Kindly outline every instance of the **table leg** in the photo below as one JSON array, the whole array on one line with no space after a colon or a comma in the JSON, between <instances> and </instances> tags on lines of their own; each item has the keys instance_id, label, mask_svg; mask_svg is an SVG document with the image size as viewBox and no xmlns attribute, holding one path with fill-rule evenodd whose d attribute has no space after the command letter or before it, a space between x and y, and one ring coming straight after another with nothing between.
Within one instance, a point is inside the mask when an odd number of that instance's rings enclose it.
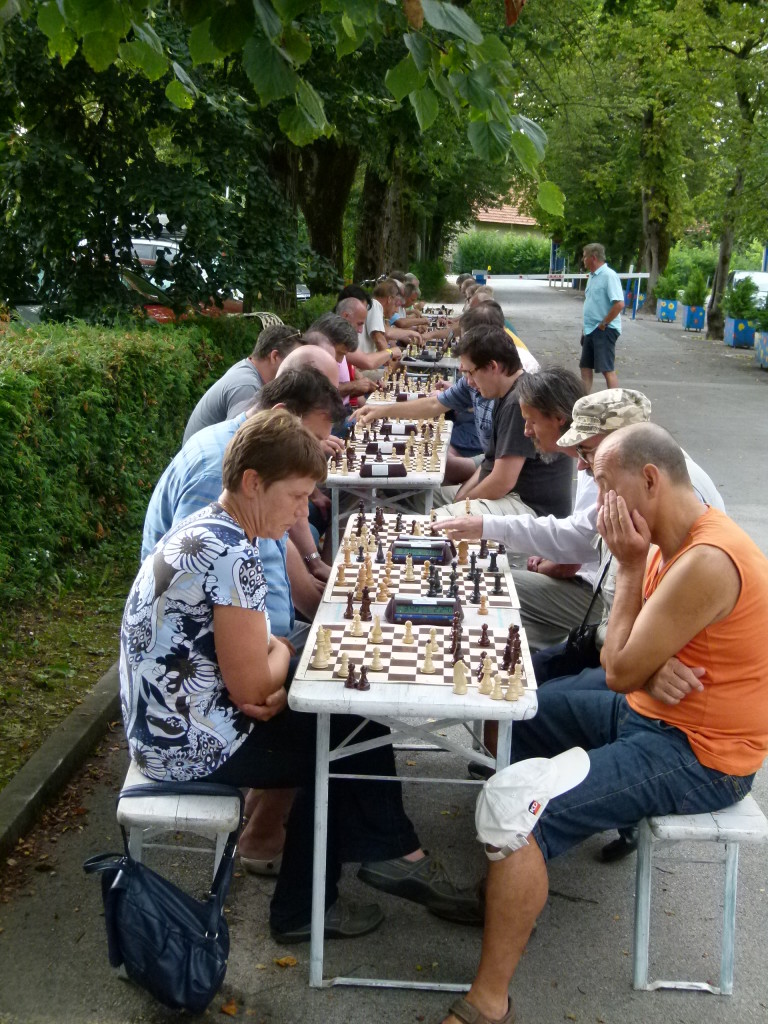
<instances>
[{"instance_id":1,"label":"table leg","mask_svg":"<svg viewBox=\"0 0 768 1024\"><path fill-rule=\"evenodd\" d=\"M506 767L510 764L511 745L512 733L512 720L507 719L498 721L497 753L496 758L496 772Z\"/></svg>"},{"instance_id":2,"label":"table leg","mask_svg":"<svg viewBox=\"0 0 768 1024\"><path fill-rule=\"evenodd\" d=\"M331 525L332 547L332 558L335 559L339 548L339 489L336 487L331 487Z\"/></svg>"},{"instance_id":3,"label":"table leg","mask_svg":"<svg viewBox=\"0 0 768 1024\"><path fill-rule=\"evenodd\" d=\"M323 975L327 837L330 736L330 714L317 713L315 801L312 913L311 922L309 983L311 987L322 987Z\"/></svg>"}]
</instances>

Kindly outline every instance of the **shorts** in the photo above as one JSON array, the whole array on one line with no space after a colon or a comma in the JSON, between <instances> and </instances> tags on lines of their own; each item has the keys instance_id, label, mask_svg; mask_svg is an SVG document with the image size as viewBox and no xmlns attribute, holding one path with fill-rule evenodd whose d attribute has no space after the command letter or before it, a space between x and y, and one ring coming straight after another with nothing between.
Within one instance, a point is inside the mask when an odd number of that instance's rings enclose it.
<instances>
[{"instance_id":1,"label":"shorts","mask_svg":"<svg viewBox=\"0 0 768 1024\"><path fill-rule=\"evenodd\" d=\"M582 351L579 364L580 368L588 368L602 373L614 371L615 365L615 347L620 333L614 328L607 327L603 330L597 328L588 334L583 334L581 340Z\"/></svg>"}]
</instances>

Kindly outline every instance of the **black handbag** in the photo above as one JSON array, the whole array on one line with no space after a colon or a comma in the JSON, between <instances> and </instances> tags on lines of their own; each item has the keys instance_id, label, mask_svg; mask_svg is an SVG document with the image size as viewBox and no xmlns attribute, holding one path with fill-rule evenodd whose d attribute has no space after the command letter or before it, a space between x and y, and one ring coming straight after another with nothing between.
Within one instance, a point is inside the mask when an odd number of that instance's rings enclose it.
<instances>
[{"instance_id":1,"label":"black handbag","mask_svg":"<svg viewBox=\"0 0 768 1024\"><path fill-rule=\"evenodd\" d=\"M590 624L588 621L595 603L599 595L613 556L607 560L584 617L582 623L568 632L563 658L574 670L562 674L577 674L584 669L598 667L600 663L600 652L597 646L596 641L599 623Z\"/></svg>"},{"instance_id":2,"label":"black handbag","mask_svg":"<svg viewBox=\"0 0 768 1024\"><path fill-rule=\"evenodd\" d=\"M125 854L105 853L90 858L82 865L87 874L98 873L101 877L110 964L114 967L124 966L127 976L166 1006L198 1013L206 1009L222 983L226 972L229 949L229 932L222 908L230 885L239 826L229 836L207 900L201 901L186 893L164 877L131 857L125 830L121 825ZM243 810L242 794L233 786L193 783L161 783L130 787L120 794L120 798L161 794L239 796L241 821Z\"/></svg>"}]
</instances>

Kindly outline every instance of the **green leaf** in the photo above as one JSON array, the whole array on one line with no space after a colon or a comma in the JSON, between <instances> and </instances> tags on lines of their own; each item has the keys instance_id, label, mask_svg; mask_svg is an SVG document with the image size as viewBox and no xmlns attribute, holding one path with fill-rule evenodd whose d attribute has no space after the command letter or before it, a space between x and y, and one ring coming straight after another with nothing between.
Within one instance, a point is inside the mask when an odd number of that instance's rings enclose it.
<instances>
[{"instance_id":1,"label":"green leaf","mask_svg":"<svg viewBox=\"0 0 768 1024\"><path fill-rule=\"evenodd\" d=\"M350 19L346 13L342 13L341 22L342 27L346 35L355 38L356 36L356 28L354 22Z\"/></svg>"},{"instance_id":2,"label":"green leaf","mask_svg":"<svg viewBox=\"0 0 768 1024\"><path fill-rule=\"evenodd\" d=\"M298 76L272 43L263 36L259 35L248 38L243 51L243 67L261 101L265 105L273 101L293 94L297 89Z\"/></svg>"},{"instance_id":3,"label":"green leaf","mask_svg":"<svg viewBox=\"0 0 768 1024\"><path fill-rule=\"evenodd\" d=\"M346 32L342 24L343 18L337 18L334 22L334 26L336 38L336 51L337 57L343 57L357 50L365 38L367 30L363 27L352 26L354 30L354 34L350 35Z\"/></svg>"},{"instance_id":4,"label":"green leaf","mask_svg":"<svg viewBox=\"0 0 768 1024\"><path fill-rule=\"evenodd\" d=\"M449 77L450 83L468 104L478 110L485 111L489 110L494 96L490 74L486 68L480 68L468 74L453 73Z\"/></svg>"},{"instance_id":5,"label":"green leaf","mask_svg":"<svg viewBox=\"0 0 768 1024\"><path fill-rule=\"evenodd\" d=\"M48 40L48 52L53 57L58 56L63 66L67 65L77 52L78 46L77 42L72 32L67 29Z\"/></svg>"},{"instance_id":6,"label":"green leaf","mask_svg":"<svg viewBox=\"0 0 768 1024\"><path fill-rule=\"evenodd\" d=\"M315 140L323 134L322 130L319 130L313 120L309 117L304 109L298 106L291 106L282 110L278 118L279 125L284 134L297 146L304 146Z\"/></svg>"},{"instance_id":7,"label":"green leaf","mask_svg":"<svg viewBox=\"0 0 768 1024\"><path fill-rule=\"evenodd\" d=\"M169 101L177 107L181 109L190 109L194 104L194 98L184 87L178 80L174 79L167 86L165 90L165 94Z\"/></svg>"},{"instance_id":8,"label":"green leaf","mask_svg":"<svg viewBox=\"0 0 768 1024\"><path fill-rule=\"evenodd\" d=\"M294 65L300 66L311 56L312 48L308 34L300 31L291 25L285 27L282 39L282 47L293 61Z\"/></svg>"},{"instance_id":9,"label":"green leaf","mask_svg":"<svg viewBox=\"0 0 768 1024\"><path fill-rule=\"evenodd\" d=\"M149 23L140 24L132 23L132 27L134 32L135 37L143 42L158 54L163 56L164 52L163 45L157 34Z\"/></svg>"},{"instance_id":10,"label":"green leaf","mask_svg":"<svg viewBox=\"0 0 768 1024\"><path fill-rule=\"evenodd\" d=\"M119 36L108 31L90 32L84 35L81 42L83 54L87 62L94 71L99 72L105 71L118 57Z\"/></svg>"},{"instance_id":11,"label":"green leaf","mask_svg":"<svg viewBox=\"0 0 768 1024\"><path fill-rule=\"evenodd\" d=\"M298 79L297 101L302 108L307 114L318 126L324 132L328 127L323 102L321 98L312 85L307 82L303 79Z\"/></svg>"},{"instance_id":12,"label":"green leaf","mask_svg":"<svg viewBox=\"0 0 768 1024\"><path fill-rule=\"evenodd\" d=\"M515 115L509 120L512 128L524 132L526 136L530 139L536 150L539 160L543 159L546 147L547 139L546 133L539 125L523 115Z\"/></svg>"},{"instance_id":13,"label":"green leaf","mask_svg":"<svg viewBox=\"0 0 768 1024\"><path fill-rule=\"evenodd\" d=\"M109 0L62 0L62 12L69 24L75 28L77 34L82 35L104 33L120 37L124 36L129 26L120 5ZM114 48L116 53L117 43Z\"/></svg>"},{"instance_id":14,"label":"green leaf","mask_svg":"<svg viewBox=\"0 0 768 1024\"><path fill-rule=\"evenodd\" d=\"M275 9L286 24L292 21L311 6L314 0L273 0L273 5Z\"/></svg>"},{"instance_id":15,"label":"green leaf","mask_svg":"<svg viewBox=\"0 0 768 1024\"><path fill-rule=\"evenodd\" d=\"M483 40L483 34L478 26L464 11L450 3L445 3L438 0L421 0L423 12L426 20L434 29L455 35L469 42L480 44Z\"/></svg>"},{"instance_id":16,"label":"green leaf","mask_svg":"<svg viewBox=\"0 0 768 1024\"><path fill-rule=\"evenodd\" d=\"M486 34L480 44L472 47L470 51L474 53L483 60L490 62L505 62L510 60L510 55L509 51L502 41L496 35Z\"/></svg>"},{"instance_id":17,"label":"green leaf","mask_svg":"<svg viewBox=\"0 0 768 1024\"><path fill-rule=\"evenodd\" d=\"M519 131L511 133L511 147L516 157L518 162L524 170L537 177L538 171L538 165L540 158L536 148L530 138L525 134Z\"/></svg>"},{"instance_id":18,"label":"green leaf","mask_svg":"<svg viewBox=\"0 0 768 1024\"><path fill-rule=\"evenodd\" d=\"M210 63L221 57L222 53L211 40L210 31L210 19L206 19L193 27L189 36L189 47L190 55L195 66L206 63Z\"/></svg>"},{"instance_id":19,"label":"green leaf","mask_svg":"<svg viewBox=\"0 0 768 1024\"><path fill-rule=\"evenodd\" d=\"M60 34L65 29L65 21L59 10L57 4L52 2L42 4L38 11L37 20L37 24L41 31L50 39Z\"/></svg>"},{"instance_id":20,"label":"green leaf","mask_svg":"<svg viewBox=\"0 0 768 1024\"><path fill-rule=\"evenodd\" d=\"M143 40L136 39L130 42L119 44L119 55L129 66L142 71L150 81L156 81L166 73L168 65L166 58L147 45Z\"/></svg>"},{"instance_id":21,"label":"green leaf","mask_svg":"<svg viewBox=\"0 0 768 1024\"><path fill-rule=\"evenodd\" d=\"M420 89L424 86L427 76L427 72L420 72L416 66L412 57L409 53L394 67L388 70L385 76L385 84L397 101L401 102L404 98L415 90Z\"/></svg>"},{"instance_id":22,"label":"green leaf","mask_svg":"<svg viewBox=\"0 0 768 1024\"><path fill-rule=\"evenodd\" d=\"M189 26L193 26L204 20L209 19L211 12L211 7L210 0L180 0L180 7L182 16L185 23Z\"/></svg>"},{"instance_id":23,"label":"green leaf","mask_svg":"<svg viewBox=\"0 0 768 1024\"><path fill-rule=\"evenodd\" d=\"M252 35L254 26L254 12L252 4L247 0L235 0L234 4L220 8L211 16L210 25L210 37L212 42L222 53L226 54L238 51L244 46L247 39Z\"/></svg>"},{"instance_id":24,"label":"green leaf","mask_svg":"<svg viewBox=\"0 0 768 1024\"><path fill-rule=\"evenodd\" d=\"M414 32L404 33L403 40L418 70L421 71L428 69L432 60L432 50L429 43L423 35Z\"/></svg>"},{"instance_id":25,"label":"green leaf","mask_svg":"<svg viewBox=\"0 0 768 1024\"><path fill-rule=\"evenodd\" d=\"M448 101L455 112L461 114L462 107L456 92L446 77L432 69L428 75L436 91Z\"/></svg>"},{"instance_id":26,"label":"green leaf","mask_svg":"<svg viewBox=\"0 0 768 1024\"><path fill-rule=\"evenodd\" d=\"M549 214L560 217L564 216L564 196L558 186L551 182L547 181L539 182L537 200L540 206Z\"/></svg>"},{"instance_id":27,"label":"green leaf","mask_svg":"<svg viewBox=\"0 0 768 1024\"><path fill-rule=\"evenodd\" d=\"M419 125L422 131L426 131L434 122L439 112L439 101L434 91L428 87L409 93L409 99L414 108Z\"/></svg>"},{"instance_id":28,"label":"green leaf","mask_svg":"<svg viewBox=\"0 0 768 1024\"><path fill-rule=\"evenodd\" d=\"M266 0L253 0L253 6L258 20L265 35L269 39L275 39L282 34L283 26L281 19L275 12L271 4Z\"/></svg>"},{"instance_id":29,"label":"green leaf","mask_svg":"<svg viewBox=\"0 0 768 1024\"><path fill-rule=\"evenodd\" d=\"M506 156L511 143L511 134L505 125L496 121L479 120L469 123L467 132L470 143L474 152L480 159L490 162L498 162Z\"/></svg>"}]
</instances>

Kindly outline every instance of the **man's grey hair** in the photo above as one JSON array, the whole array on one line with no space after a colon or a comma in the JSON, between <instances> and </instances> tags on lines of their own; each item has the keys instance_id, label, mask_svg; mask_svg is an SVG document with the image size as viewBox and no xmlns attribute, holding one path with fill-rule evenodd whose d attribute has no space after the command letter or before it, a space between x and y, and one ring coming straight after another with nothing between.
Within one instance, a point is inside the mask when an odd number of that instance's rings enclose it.
<instances>
[{"instance_id":1,"label":"man's grey hair","mask_svg":"<svg viewBox=\"0 0 768 1024\"><path fill-rule=\"evenodd\" d=\"M489 324L504 328L504 317L502 308L498 302L492 300L481 303L461 314L460 323L462 333L482 324Z\"/></svg>"},{"instance_id":2,"label":"man's grey hair","mask_svg":"<svg viewBox=\"0 0 768 1024\"><path fill-rule=\"evenodd\" d=\"M282 359L299 345L303 343L300 331L295 327L285 324L277 324L265 327L260 333L256 341L252 354L252 359L260 359L267 358L272 351L277 351Z\"/></svg>"},{"instance_id":3,"label":"man's grey hair","mask_svg":"<svg viewBox=\"0 0 768 1024\"><path fill-rule=\"evenodd\" d=\"M572 421L572 412L575 402L586 394L586 389L580 377L572 371L560 366L552 366L531 374L526 374L518 380L516 392L519 401L545 415L564 419L561 434L567 430Z\"/></svg>"},{"instance_id":4,"label":"man's grey hair","mask_svg":"<svg viewBox=\"0 0 768 1024\"><path fill-rule=\"evenodd\" d=\"M583 254L595 257L605 263L605 251L604 246L600 243L589 243L583 246Z\"/></svg>"},{"instance_id":5,"label":"man's grey hair","mask_svg":"<svg viewBox=\"0 0 768 1024\"><path fill-rule=\"evenodd\" d=\"M346 313L350 315L354 313L357 305L362 305L366 313L367 311L365 302L361 299L353 297L347 297L338 302L335 308L335 312L340 315Z\"/></svg>"},{"instance_id":6,"label":"man's grey hair","mask_svg":"<svg viewBox=\"0 0 768 1024\"><path fill-rule=\"evenodd\" d=\"M647 423L640 423L621 428L611 434L603 444L614 454L618 467L627 472L640 474L646 465L651 464L664 472L674 484L691 484L684 453L682 449L667 430L657 424Z\"/></svg>"},{"instance_id":7,"label":"man's grey hair","mask_svg":"<svg viewBox=\"0 0 768 1024\"><path fill-rule=\"evenodd\" d=\"M358 344L358 334L352 324L338 313L334 312L327 312L318 317L308 328L307 334L318 333L329 339L333 345L342 344L348 352L354 351ZM358 301L356 300L343 300L347 301Z\"/></svg>"}]
</instances>

